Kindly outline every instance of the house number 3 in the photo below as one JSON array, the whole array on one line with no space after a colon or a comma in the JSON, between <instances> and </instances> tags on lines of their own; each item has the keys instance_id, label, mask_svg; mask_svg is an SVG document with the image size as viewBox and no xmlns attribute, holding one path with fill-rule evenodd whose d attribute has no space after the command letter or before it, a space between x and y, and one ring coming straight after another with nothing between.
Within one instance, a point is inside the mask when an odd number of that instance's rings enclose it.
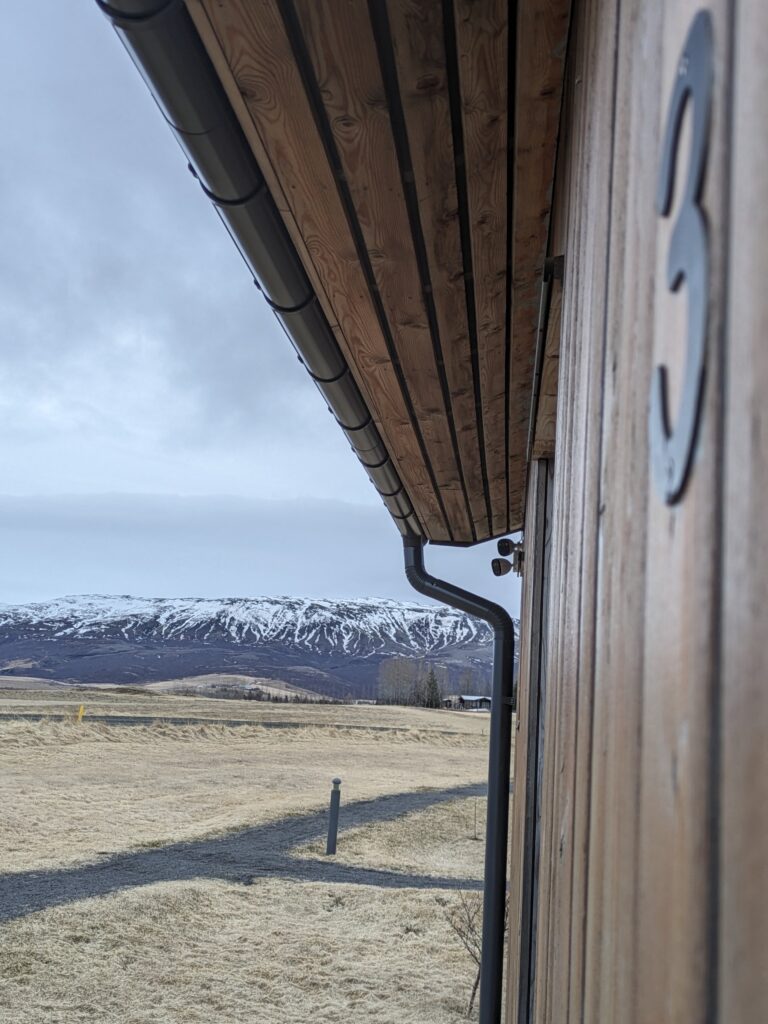
<instances>
[{"instance_id":1,"label":"house number 3","mask_svg":"<svg viewBox=\"0 0 768 1024\"><path fill-rule=\"evenodd\" d=\"M706 221L701 205L701 195L706 167L712 96L713 62L713 33L710 13L702 9L694 18L683 48L668 112L656 198L657 214L668 218L672 207L675 176L684 113L688 104L692 106L691 139L684 193L672 232L667 261L667 282L670 292L676 292L685 281L688 303L688 326L686 361L681 399L676 422L672 424L669 411L667 368L661 364L655 368L651 390L649 434L653 473L657 487L666 503L672 505L682 497L691 469L700 416L705 375L709 287L709 252Z\"/></svg>"}]
</instances>

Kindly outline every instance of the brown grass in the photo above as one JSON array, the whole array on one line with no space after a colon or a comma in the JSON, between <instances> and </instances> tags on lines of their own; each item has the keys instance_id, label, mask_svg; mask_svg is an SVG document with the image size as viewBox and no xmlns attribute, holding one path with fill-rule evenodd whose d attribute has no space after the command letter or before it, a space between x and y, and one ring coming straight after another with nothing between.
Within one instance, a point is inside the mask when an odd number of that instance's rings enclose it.
<instances>
[{"instance_id":1,"label":"brown grass","mask_svg":"<svg viewBox=\"0 0 768 1024\"><path fill-rule=\"evenodd\" d=\"M392 822L370 824L345 831L336 856L337 862L351 866L416 873L452 878L480 878L484 845L486 806L484 798L466 798L446 802L423 811L404 815ZM319 841L299 846L293 854L303 858L315 858L324 855L324 843Z\"/></svg>"},{"instance_id":2,"label":"brown grass","mask_svg":"<svg viewBox=\"0 0 768 1024\"><path fill-rule=\"evenodd\" d=\"M265 880L248 887L217 882L169 883L39 913L8 926L3 955L0 1017L14 1024L211 1024L240 1024L247 1019L263 1024L346 1024L350 1022L389 1024L448 1024L462 1020L470 978L465 953L451 934L435 892L385 891L363 886L338 886Z\"/></svg>"},{"instance_id":3,"label":"brown grass","mask_svg":"<svg viewBox=\"0 0 768 1024\"><path fill-rule=\"evenodd\" d=\"M57 688L45 691L0 691L0 709L4 714L19 715L30 713L57 715L75 713L81 704L85 704L87 720L89 714L140 715L218 719L245 719L255 723L290 722L302 725L339 725L353 727L398 728L463 733L481 738L487 736L489 717L484 714L390 706L373 707L368 705L321 705L309 707L300 704L221 700L156 693L152 691L132 692L128 695L110 688Z\"/></svg>"},{"instance_id":4,"label":"brown grass","mask_svg":"<svg viewBox=\"0 0 768 1024\"><path fill-rule=\"evenodd\" d=\"M444 787L482 780L486 761L482 744L463 737L435 736L425 740L425 734L347 732L343 729L308 727L302 730L229 729L219 725L127 727L82 723L0 723L0 871L27 871L92 860L103 855L150 845L161 845L247 827L291 814L325 807L332 777L341 775L345 801L367 799L387 793L413 791L426 786Z\"/></svg>"},{"instance_id":5,"label":"brown grass","mask_svg":"<svg viewBox=\"0 0 768 1024\"><path fill-rule=\"evenodd\" d=\"M396 890L265 877L245 886L239 882L202 880L156 884L29 914L0 928L0 1019L17 1024L83 1024L94 1021L128 1024L188 1024L252 1020L267 1024L356 1021L383 1024L450 1024L462 1019L473 970L445 919L444 904L456 897L445 890ZM100 861L108 854L219 834L326 805L331 776L342 775L344 802L428 787L440 788L482 781L486 768L485 727L475 716L387 708L306 706L250 709L255 724L233 729L216 722L210 702L160 697L110 696L95 703L135 715L145 703L183 702L209 714L210 724L190 726L114 726L85 723L0 721L0 871L10 873ZM473 840L474 800L446 803L393 821L340 832L338 863L400 872L480 878L483 844ZM260 715L286 714L304 728L277 730L259 726ZM38 706L55 706L57 694L34 695ZM393 727L395 733L349 729L366 724ZM311 846L298 852L303 856L320 856Z\"/></svg>"}]
</instances>

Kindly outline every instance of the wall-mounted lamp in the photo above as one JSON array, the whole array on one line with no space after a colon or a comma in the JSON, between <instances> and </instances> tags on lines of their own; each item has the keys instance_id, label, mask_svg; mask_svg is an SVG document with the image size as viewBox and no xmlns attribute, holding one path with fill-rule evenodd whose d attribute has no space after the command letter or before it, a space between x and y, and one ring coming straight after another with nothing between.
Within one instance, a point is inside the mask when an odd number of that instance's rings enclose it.
<instances>
[{"instance_id":1,"label":"wall-mounted lamp","mask_svg":"<svg viewBox=\"0 0 768 1024\"><path fill-rule=\"evenodd\" d=\"M498 554L505 557L492 559L491 566L494 576L501 577L513 570L520 577L523 572L524 554L523 543L513 541L508 538L502 538L497 543ZM511 556L511 563L507 558Z\"/></svg>"}]
</instances>

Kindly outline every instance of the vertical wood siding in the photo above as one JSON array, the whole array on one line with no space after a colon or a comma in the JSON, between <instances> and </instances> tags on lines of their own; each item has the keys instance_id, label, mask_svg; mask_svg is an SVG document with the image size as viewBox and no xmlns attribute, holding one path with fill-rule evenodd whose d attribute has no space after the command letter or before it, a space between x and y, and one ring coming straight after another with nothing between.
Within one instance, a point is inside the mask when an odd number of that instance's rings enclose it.
<instances>
[{"instance_id":1,"label":"vertical wood siding","mask_svg":"<svg viewBox=\"0 0 768 1024\"><path fill-rule=\"evenodd\" d=\"M720 719L721 772L719 789L720 851L719 1007L722 1024L751 1024L768 1019L768 499L768 178L768 5L762 0L741 0L736 8L734 60L729 291L725 354L726 371L725 476L723 503L722 709Z\"/></svg>"},{"instance_id":2,"label":"vertical wood siding","mask_svg":"<svg viewBox=\"0 0 768 1024\"><path fill-rule=\"evenodd\" d=\"M525 557L527 566L524 576L521 615L521 649L514 752L514 778L518 798L513 801L511 824L510 859L512 866L509 894L508 1006L517 1008L520 998L525 1004L520 1015L521 1022L526 1019L530 970L536 829L539 818L536 796L536 786L539 769L539 715L545 690L543 634L546 630L547 586L550 562L552 461L536 460L531 465L527 491Z\"/></svg>"},{"instance_id":3,"label":"vertical wood siding","mask_svg":"<svg viewBox=\"0 0 768 1024\"><path fill-rule=\"evenodd\" d=\"M683 45L699 0L584 0L574 8L549 253L565 255L556 430L553 541L548 613L542 820L533 1021L560 1024L756 1023L768 1019L768 813L768 642L768 512L768 290L764 284L768 263L768 8L758 0L713 0L708 5L714 32L713 102L702 200L709 240L707 366L693 470L681 501L667 506L651 478L648 434L649 394L655 365L669 366L674 421L685 368L688 297L685 285L674 295L667 290L667 258L678 206L664 219L654 210L662 140ZM518 1024L521 949L519 861L524 845L526 788L517 784L512 817L509 1021ZM538 641L529 609L524 618L520 730L524 730ZM675 191L678 202L690 161L690 109L682 125ZM531 737L518 733L516 778L524 779ZM527 517L536 521L535 463ZM526 604L534 584L525 581Z\"/></svg>"}]
</instances>

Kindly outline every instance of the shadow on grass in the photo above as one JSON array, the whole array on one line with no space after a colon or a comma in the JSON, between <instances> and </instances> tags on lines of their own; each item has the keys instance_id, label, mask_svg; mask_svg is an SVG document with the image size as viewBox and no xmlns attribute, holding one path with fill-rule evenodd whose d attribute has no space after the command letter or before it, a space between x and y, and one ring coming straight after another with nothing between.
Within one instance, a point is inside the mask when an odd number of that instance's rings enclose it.
<instances>
[{"instance_id":1,"label":"shadow on grass","mask_svg":"<svg viewBox=\"0 0 768 1024\"><path fill-rule=\"evenodd\" d=\"M0 921L7 921L55 906L161 882L219 879L251 884L256 878L267 877L331 883L360 884L388 888L481 889L482 883L476 879L461 879L350 867L329 860L296 858L289 853L295 846L324 837L327 829L327 811L289 817L223 836L113 855L98 862L75 867L0 876ZM486 795L485 783L386 796L341 806L340 842L345 829L387 821L458 798Z\"/></svg>"}]
</instances>

